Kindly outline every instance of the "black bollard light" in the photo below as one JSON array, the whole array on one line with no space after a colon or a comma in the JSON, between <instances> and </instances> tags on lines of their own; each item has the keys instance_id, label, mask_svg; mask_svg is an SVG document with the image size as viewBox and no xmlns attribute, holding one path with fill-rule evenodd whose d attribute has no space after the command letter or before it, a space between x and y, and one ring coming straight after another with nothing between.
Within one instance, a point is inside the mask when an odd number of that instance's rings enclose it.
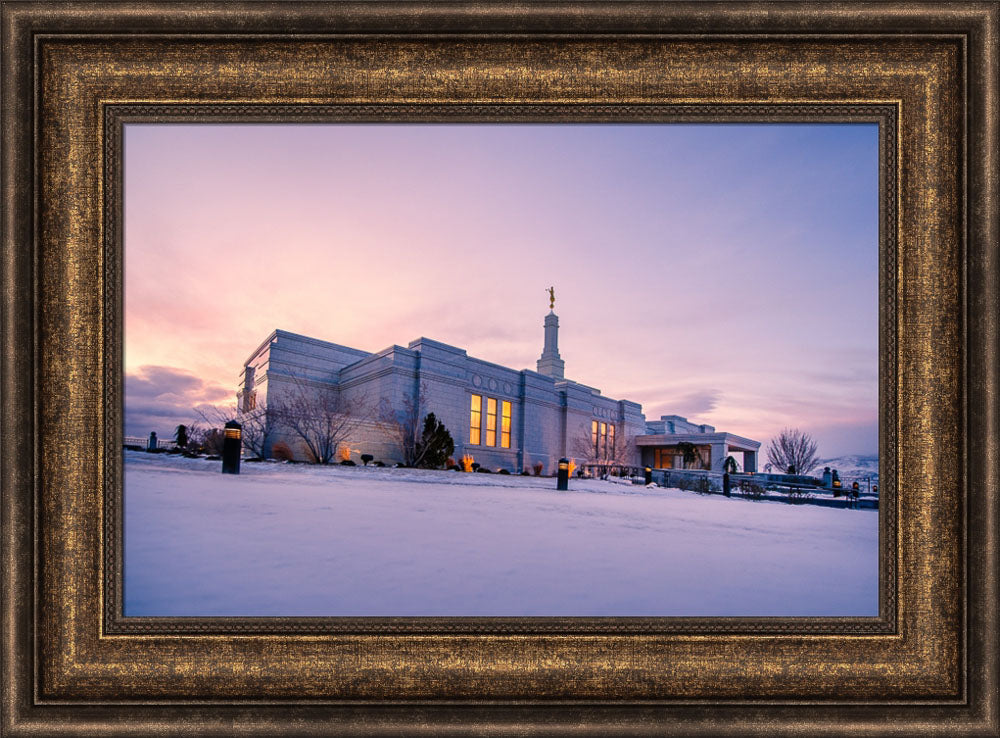
<instances>
[{"instance_id":1,"label":"black bollard light","mask_svg":"<svg viewBox=\"0 0 1000 738\"><path fill-rule=\"evenodd\" d=\"M644 482L647 486L653 483L652 474L652 469L649 465L644 468Z\"/></svg>"},{"instance_id":2,"label":"black bollard light","mask_svg":"<svg viewBox=\"0 0 1000 738\"><path fill-rule=\"evenodd\" d=\"M222 459L222 473L227 474L240 474L241 440L241 424L235 421L228 421L224 427L224 437Z\"/></svg>"},{"instance_id":3,"label":"black bollard light","mask_svg":"<svg viewBox=\"0 0 1000 738\"><path fill-rule=\"evenodd\" d=\"M726 496L731 496L731 483L730 476L728 472L724 472L723 477L723 494Z\"/></svg>"},{"instance_id":4,"label":"black bollard light","mask_svg":"<svg viewBox=\"0 0 1000 738\"><path fill-rule=\"evenodd\" d=\"M569 466L569 460L566 458L561 458L558 463L557 490L562 491L568 490Z\"/></svg>"}]
</instances>

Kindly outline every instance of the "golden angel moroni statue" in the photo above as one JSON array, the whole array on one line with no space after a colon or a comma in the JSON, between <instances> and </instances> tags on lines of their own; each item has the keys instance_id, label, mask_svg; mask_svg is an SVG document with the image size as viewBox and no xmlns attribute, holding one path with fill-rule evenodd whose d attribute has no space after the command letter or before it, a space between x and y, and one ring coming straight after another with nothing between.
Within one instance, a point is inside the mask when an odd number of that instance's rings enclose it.
<instances>
[{"instance_id":1,"label":"golden angel moroni statue","mask_svg":"<svg viewBox=\"0 0 1000 738\"><path fill-rule=\"evenodd\" d=\"M547 290L549 294L550 300L550 309L554 309L554 303L555 299L554 292L554 287L550 286Z\"/></svg>"}]
</instances>

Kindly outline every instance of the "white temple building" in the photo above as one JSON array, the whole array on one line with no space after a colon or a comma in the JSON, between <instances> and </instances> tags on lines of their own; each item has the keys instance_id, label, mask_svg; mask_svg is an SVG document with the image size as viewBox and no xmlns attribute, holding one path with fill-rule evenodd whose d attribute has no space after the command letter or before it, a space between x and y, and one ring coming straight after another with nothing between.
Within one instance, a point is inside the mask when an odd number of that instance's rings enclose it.
<instances>
[{"instance_id":1,"label":"white temple building","mask_svg":"<svg viewBox=\"0 0 1000 738\"><path fill-rule=\"evenodd\" d=\"M456 460L468 453L483 467L517 473L541 463L545 474L554 473L560 457L573 458L577 464L603 463L670 468L683 466L683 443L697 447L700 467L721 472L726 455L742 454L744 471L756 471L759 442L670 415L647 423L639 403L604 396L598 389L565 377L565 363L558 350L559 318L554 312L554 292L544 322L544 346L535 370L509 368L468 355L464 349L425 338L418 338L404 347L397 345L372 353L276 329L244 362L238 397L241 412L288 407L288 398L313 393L334 399L342 408L365 408L344 447L354 461L366 453L385 463L404 461L395 435L386 432L386 419L402 422L434 412L454 437ZM308 451L294 432L279 421L264 450L267 456L278 442L285 444L297 458L308 459Z\"/></svg>"}]
</instances>

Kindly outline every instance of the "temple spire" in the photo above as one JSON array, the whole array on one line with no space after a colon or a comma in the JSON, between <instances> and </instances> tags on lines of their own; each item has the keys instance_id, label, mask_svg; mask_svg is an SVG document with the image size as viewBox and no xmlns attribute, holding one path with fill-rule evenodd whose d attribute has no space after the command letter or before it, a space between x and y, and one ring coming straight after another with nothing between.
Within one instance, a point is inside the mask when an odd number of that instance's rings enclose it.
<instances>
[{"instance_id":1,"label":"temple spire","mask_svg":"<svg viewBox=\"0 0 1000 738\"><path fill-rule=\"evenodd\" d=\"M564 379L564 362L560 357L558 349L558 317L554 312L554 287L549 287L550 312L544 318L544 345L542 354L537 363L537 371L541 374L560 379Z\"/></svg>"}]
</instances>

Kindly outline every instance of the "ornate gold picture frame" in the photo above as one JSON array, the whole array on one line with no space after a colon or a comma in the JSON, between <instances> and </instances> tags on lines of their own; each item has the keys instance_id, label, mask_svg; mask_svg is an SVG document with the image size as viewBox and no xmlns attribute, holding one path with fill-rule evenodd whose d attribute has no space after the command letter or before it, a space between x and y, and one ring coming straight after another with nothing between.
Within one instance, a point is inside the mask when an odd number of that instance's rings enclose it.
<instances>
[{"instance_id":1,"label":"ornate gold picture frame","mask_svg":"<svg viewBox=\"0 0 1000 738\"><path fill-rule=\"evenodd\" d=\"M997 4L976 3L847 5L628 3L224 3L2 3L3 58L3 609L3 734L364 734L460 732L701 734L926 731L965 735L997 735L997 314ZM880 124L880 451L882 478L880 616L866 619L404 619L127 619L121 616L121 125L134 120L332 120L455 121L868 120Z\"/></svg>"}]
</instances>

